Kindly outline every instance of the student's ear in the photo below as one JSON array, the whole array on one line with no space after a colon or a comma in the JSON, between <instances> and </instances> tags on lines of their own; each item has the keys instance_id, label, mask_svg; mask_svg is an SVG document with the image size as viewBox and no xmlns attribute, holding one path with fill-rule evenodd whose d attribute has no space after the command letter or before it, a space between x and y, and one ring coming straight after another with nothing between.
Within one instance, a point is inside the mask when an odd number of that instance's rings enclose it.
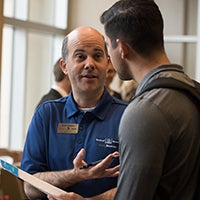
<instances>
[{"instance_id":1,"label":"student's ear","mask_svg":"<svg viewBox=\"0 0 200 200\"><path fill-rule=\"evenodd\" d=\"M59 62L60 68L62 69L63 73L67 75L68 71L67 73L67 69L66 62L61 58Z\"/></svg>"},{"instance_id":2,"label":"student's ear","mask_svg":"<svg viewBox=\"0 0 200 200\"><path fill-rule=\"evenodd\" d=\"M128 54L128 50L129 48L127 44L123 41L119 39L116 39L116 41L119 51L119 53L122 59L125 59L126 58Z\"/></svg>"}]
</instances>

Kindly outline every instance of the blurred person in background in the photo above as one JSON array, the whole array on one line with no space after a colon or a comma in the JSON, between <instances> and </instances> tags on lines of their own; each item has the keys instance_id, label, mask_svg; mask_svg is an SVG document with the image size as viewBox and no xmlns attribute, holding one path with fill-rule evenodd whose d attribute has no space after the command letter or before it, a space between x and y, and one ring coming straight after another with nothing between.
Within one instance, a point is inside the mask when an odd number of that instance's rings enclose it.
<instances>
[{"instance_id":1,"label":"blurred person in background","mask_svg":"<svg viewBox=\"0 0 200 200\"><path fill-rule=\"evenodd\" d=\"M110 94L111 95L119 99L121 99L121 94L117 92L111 88L111 84L116 74L116 72L113 66L111 61L110 60L109 58L109 63L107 69L106 76L105 85L107 89Z\"/></svg>"},{"instance_id":2,"label":"blurred person in background","mask_svg":"<svg viewBox=\"0 0 200 200\"><path fill-rule=\"evenodd\" d=\"M128 80L130 81L123 81L120 87L120 91L122 99L123 100L126 102L130 102L130 101L135 94L136 90L138 85L136 81L132 80Z\"/></svg>"},{"instance_id":3,"label":"blurred person in background","mask_svg":"<svg viewBox=\"0 0 200 200\"><path fill-rule=\"evenodd\" d=\"M42 97L37 106L37 107L44 102L45 102L49 100L53 100L61 98L65 96L68 96L71 90L71 85L69 80L68 75L65 75L62 70L60 66L60 58L59 58L54 65L53 72L54 78L54 82L49 92Z\"/></svg>"}]
</instances>

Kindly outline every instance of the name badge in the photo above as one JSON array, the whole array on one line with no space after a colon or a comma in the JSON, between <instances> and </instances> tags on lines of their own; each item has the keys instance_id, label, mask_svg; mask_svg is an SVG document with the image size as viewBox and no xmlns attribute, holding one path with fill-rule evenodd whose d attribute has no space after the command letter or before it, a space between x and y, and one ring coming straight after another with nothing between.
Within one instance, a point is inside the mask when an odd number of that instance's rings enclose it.
<instances>
[{"instance_id":1,"label":"name badge","mask_svg":"<svg viewBox=\"0 0 200 200\"><path fill-rule=\"evenodd\" d=\"M58 133L74 134L77 134L78 132L78 124L71 124L63 123L59 123L58 126Z\"/></svg>"}]
</instances>

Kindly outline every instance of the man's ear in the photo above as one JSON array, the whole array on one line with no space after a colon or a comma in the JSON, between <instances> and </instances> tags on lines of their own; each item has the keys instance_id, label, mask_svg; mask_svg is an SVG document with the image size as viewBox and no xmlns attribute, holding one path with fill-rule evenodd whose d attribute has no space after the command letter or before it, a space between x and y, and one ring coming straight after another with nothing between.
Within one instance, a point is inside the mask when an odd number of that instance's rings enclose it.
<instances>
[{"instance_id":1,"label":"man's ear","mask_svg":"<svg viewBox=\"0 0 200 200\"><path fill-rule=\"evenodd\" d=\"M122 59L125 59L127 57L129 49L128 45L123 41L119 39L116 39L116 41L119 51L119 53Z\"/></svg>"},{"instance_id":2,"label":"man's ear","mask_svg":"<svg viewBox=\"0 0 200 200\"><path fill-rule=\"evenodd\" d=\"M67 73L67 69L66 62L61 58L59 62L60 67L63 72L63 73L67 75L68 71Z\"/></svg>"}]
</instances>

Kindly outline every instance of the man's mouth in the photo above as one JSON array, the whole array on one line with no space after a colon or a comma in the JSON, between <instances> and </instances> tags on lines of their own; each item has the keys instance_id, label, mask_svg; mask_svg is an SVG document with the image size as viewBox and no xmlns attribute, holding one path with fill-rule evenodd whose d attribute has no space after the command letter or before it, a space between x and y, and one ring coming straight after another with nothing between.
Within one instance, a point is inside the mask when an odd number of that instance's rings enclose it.
<instances>
[{"instance_id":1,"label":"man's mouth","mask_svg":"<svg viewBox=\"0 0 200 200\"><path fill-rule=\"evenodd\" d=\"M98 76L92 75L82 75L82 78L96 78Z\"/></svg>"}]
</instances>

